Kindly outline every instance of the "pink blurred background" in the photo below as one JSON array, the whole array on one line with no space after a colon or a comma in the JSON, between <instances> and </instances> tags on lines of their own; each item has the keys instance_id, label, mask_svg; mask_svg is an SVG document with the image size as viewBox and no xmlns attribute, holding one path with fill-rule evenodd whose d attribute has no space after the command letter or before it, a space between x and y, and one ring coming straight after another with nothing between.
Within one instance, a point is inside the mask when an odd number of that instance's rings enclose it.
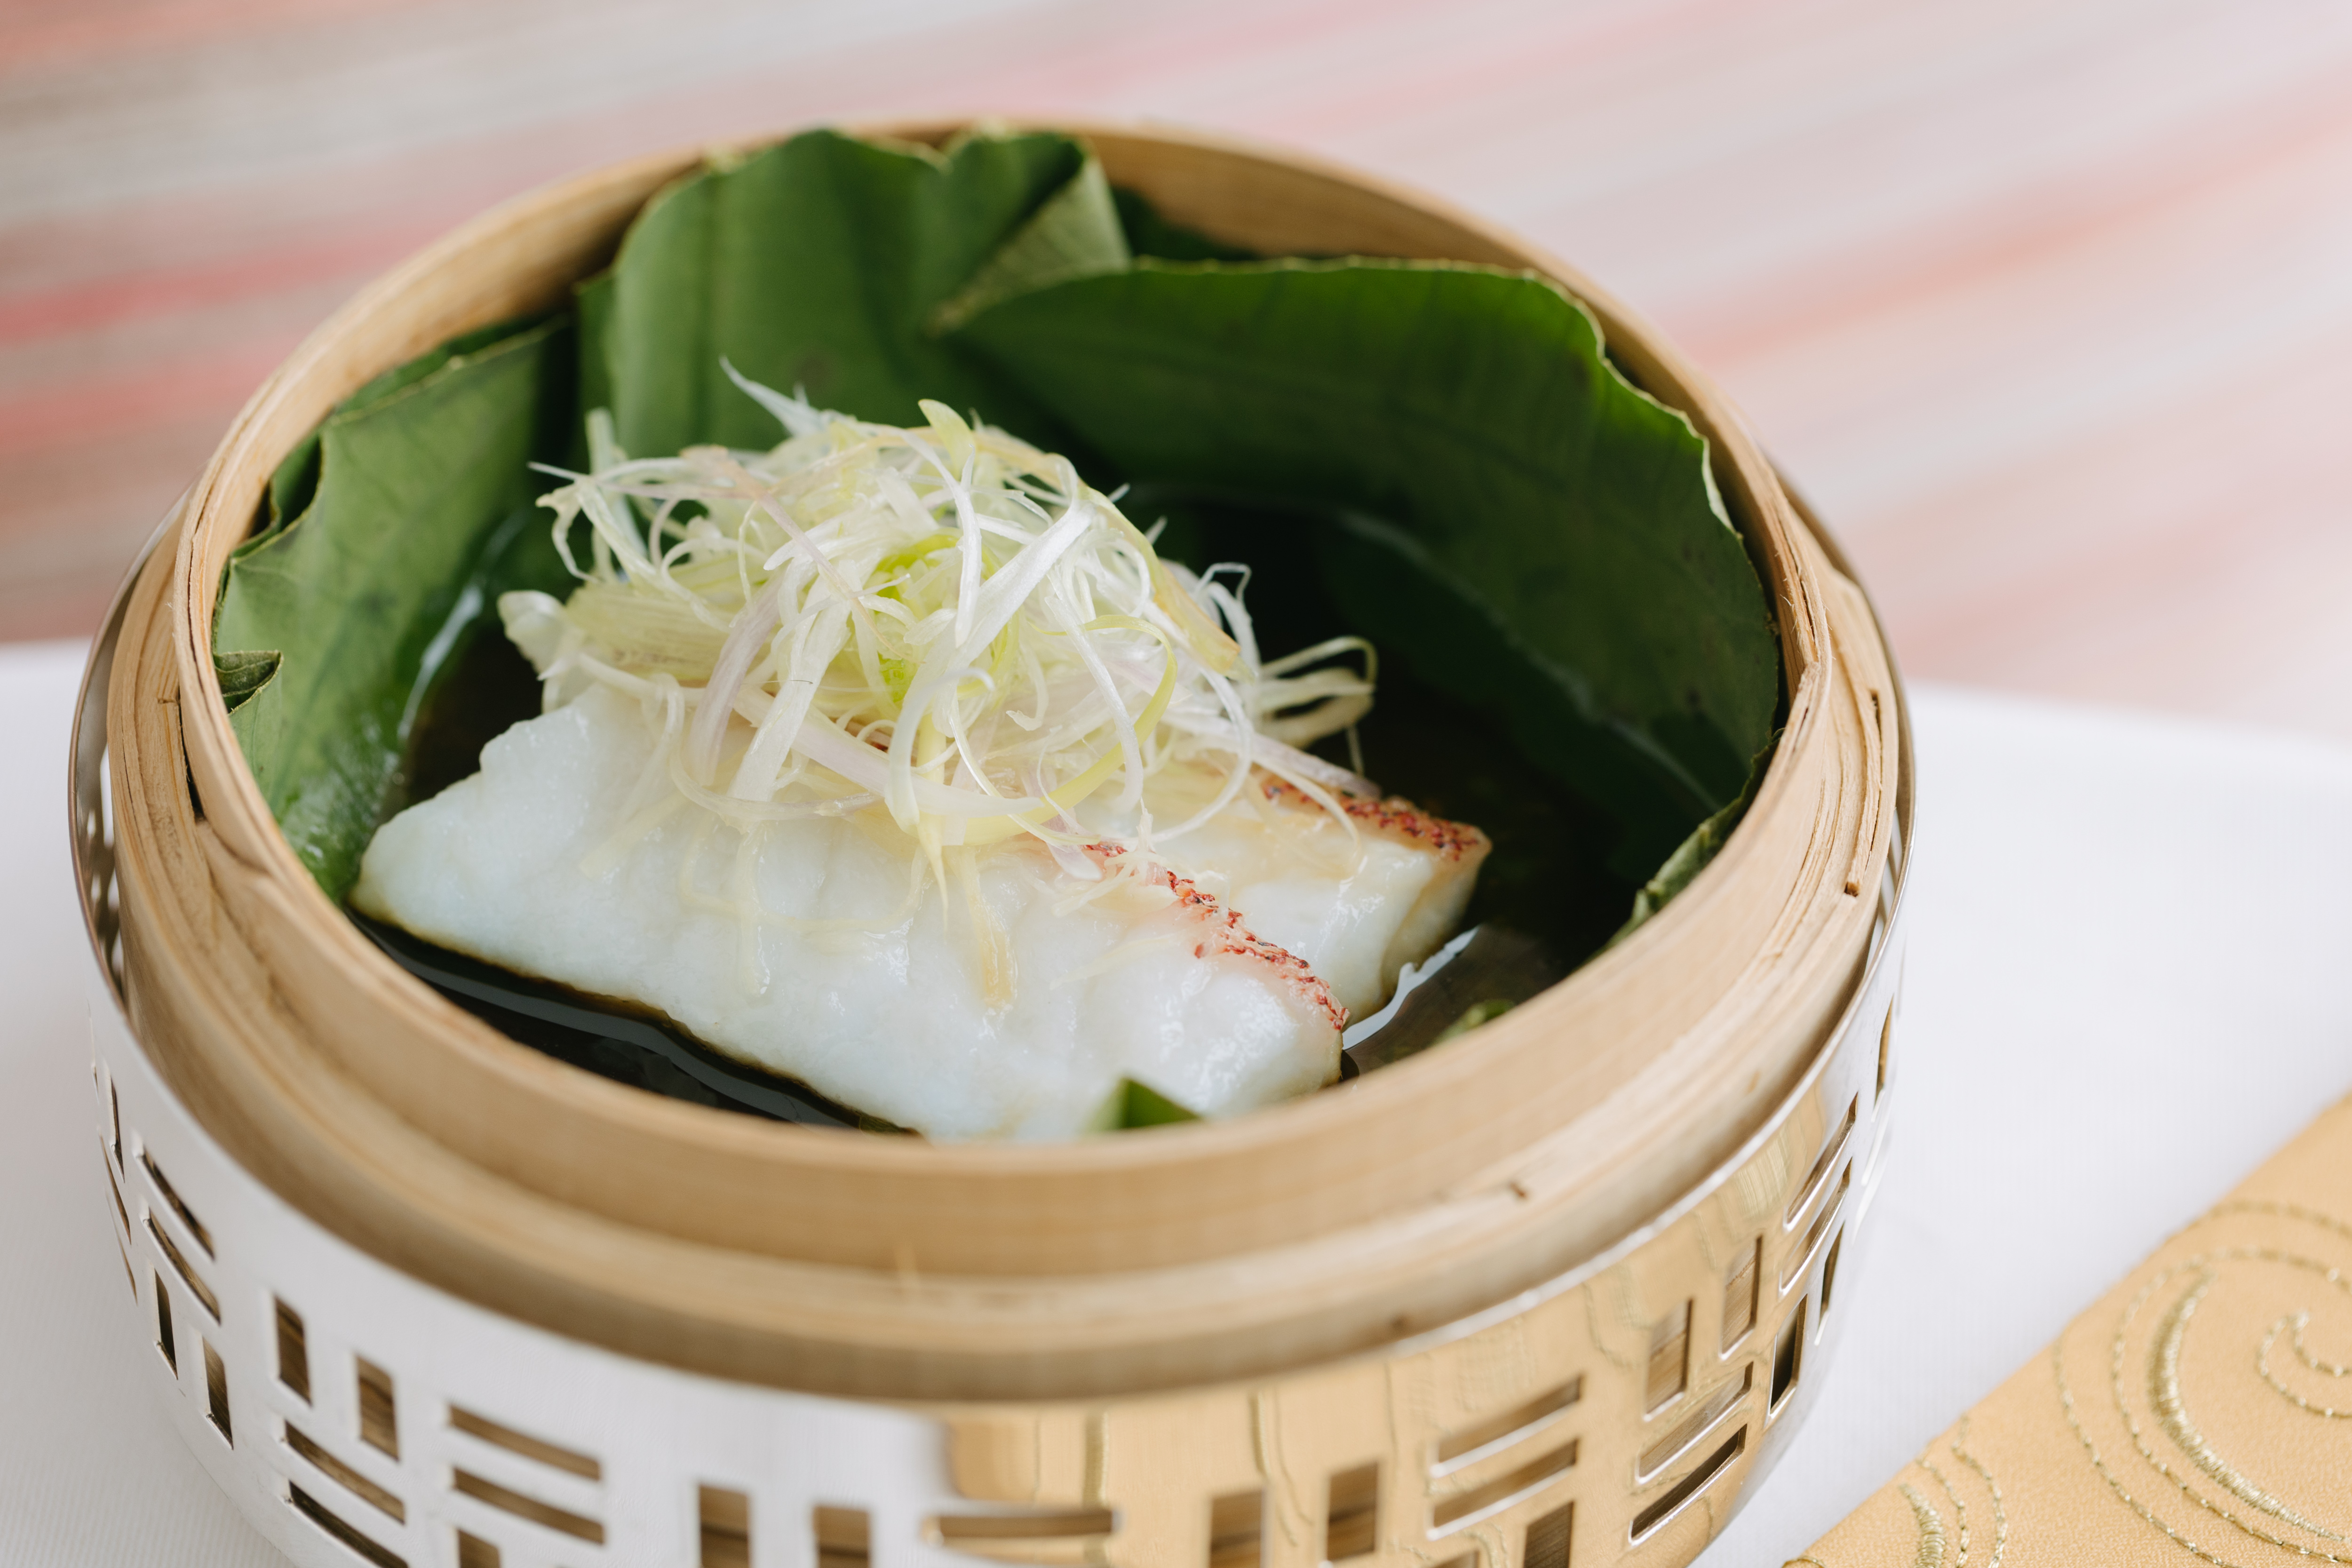
<instances>
[{"instance_id":1,"label":"pink blurred background","mask_svg":"<svg viewBox=\"0 0 2352 1568\"><path fill-rule=\"evenodd\" d=\"M474 212L541 181L633 152L839 119L982 110L1167 121L1296 145L1442 193L1573 258L1662 326L1721 381L1856 555L1911 675L2352 733L2352 3L2336 0L1206 0L1154 8L1095 0L8 0L0 34L0 638L87 634L134 546L198 468L238 405L276 361L367 278Z\"/></svg>"}]
</instances>

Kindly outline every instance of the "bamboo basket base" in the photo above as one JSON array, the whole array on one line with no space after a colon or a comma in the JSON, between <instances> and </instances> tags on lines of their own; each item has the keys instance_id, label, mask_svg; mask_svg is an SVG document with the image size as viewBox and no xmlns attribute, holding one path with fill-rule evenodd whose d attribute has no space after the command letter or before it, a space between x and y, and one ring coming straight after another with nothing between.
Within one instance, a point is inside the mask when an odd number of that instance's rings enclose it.
<instances>
[{"instance_id":1,"label":"bamboo basket base","mask_svg":"<svg viewBox=\"0 0 2352 1568\"><path fill-rule=\"evenodd\" d=\"M1884 1164L1900 949L1901 838L1882 880L1864 974L1832 1037L1762 1128L1683 1200L1608 1252L1486 1311L1366 1354L1245 1382L1083 1401L908 1405L823 1396L713 1377L596 1348L472 1304L392 1268L297 1211L239 1165L166 1085L124 1021L104 773L105 704L120 608L94 656L77 729L75 844L98 959L90 967L97 1123L126 1273L149 1343L135 1346L188 1446L257 1527L298 1564L335 1565L741 1564L746 1568L942 1568L973 1560L1202 1567L1556 1568L1621 1560L1678 1565L1697 1553L1787 1446L1852 1307L1839 1289Z\"/></svg>"}]
</instances>

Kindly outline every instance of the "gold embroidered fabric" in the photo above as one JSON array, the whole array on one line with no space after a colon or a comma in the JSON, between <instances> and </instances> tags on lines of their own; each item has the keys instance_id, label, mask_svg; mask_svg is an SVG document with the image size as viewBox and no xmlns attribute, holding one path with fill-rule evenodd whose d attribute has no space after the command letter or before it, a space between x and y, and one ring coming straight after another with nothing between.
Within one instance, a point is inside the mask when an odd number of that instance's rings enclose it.
<instances>
[{"instance_id":1,"label":"gold embroidered fabric","mask_svg":"<svg viewBox=\"0 0 2352 1568\"><path fill-rule=\"evenodd\" d=\"M2202 1563L2222 1568L2302 1568L2352 1562L2352 1100L2334 1107L2220 1205L2177 1234L2028 1363L1794 1563L1821 1568L2059 1568Z\"/></svg>"}]
</instances>

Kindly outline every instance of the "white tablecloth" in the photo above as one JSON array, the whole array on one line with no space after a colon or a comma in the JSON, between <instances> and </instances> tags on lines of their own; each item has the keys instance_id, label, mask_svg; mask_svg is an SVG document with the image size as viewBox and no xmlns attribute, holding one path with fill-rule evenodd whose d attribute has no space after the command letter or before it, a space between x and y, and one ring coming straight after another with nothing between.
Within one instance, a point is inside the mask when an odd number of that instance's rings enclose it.
<instances>
[{"instance_id":1,"label":"white tablecloth","mask_svg":"<svg viewBox=\"0 0 2352 1568\"><path fill-rule=\"evenodd\" d=\"M1894 1163L1840 1291L1856 1305L1814 1411L1792 1451L1703 1560L1715 1568L1767 1568L1801 1551L2169 1232L2221 1194L2352 1083L2352 749L2316 740L1931 687L1916 694L1923 795ZM0 1563L9 1568L268 1568L282 1561L245 1526L152 1410L146 1342L110 1238L89 1088L80 965L87 962L66 851L66 734L82 648L58 643L0 650Z\"/></svg>"}]
</instances>

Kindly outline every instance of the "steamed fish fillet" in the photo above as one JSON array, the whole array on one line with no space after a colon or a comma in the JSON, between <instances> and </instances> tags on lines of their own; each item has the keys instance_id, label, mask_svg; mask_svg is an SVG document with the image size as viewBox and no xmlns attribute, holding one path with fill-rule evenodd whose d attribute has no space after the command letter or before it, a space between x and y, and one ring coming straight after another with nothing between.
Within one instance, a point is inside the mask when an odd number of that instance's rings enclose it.
<instances>
[{"instance_id":1,"label":"steamed fish fillet","mask_svg":"<svg viewBox=\"0 0 2352 1568\"><path fill-rule=\"evenodd\" d=\"M1345 1016L1378 1006L1402 962L1421 957L1447 935L1486 845L1473 829L1448 847L1369 818L1352 857L1336 821L1282 789L1254 789L1158 864L1097 849L1097 881L1077 880L1031 839L988 846L941 889L914 847L879 811L784 819L744 836L683 805L616 856L614 839L659 737L636 701L600 687L490 742L480 773L387 822L368 848L352 901L362 911L501 966L657 1009L712 1047L799 1079L845 1105L940 1139L1054 1139L1089 1131L1122 1079L1133 1079L1205 1117L1226 1116L1312 1090L1335 1078Z\"/></svg>"},{"instance_id":2,"label":"steamed fish fillet","mask_svg":"<svg viewBox=\"0 0 2352 1568\"><path fill-rule=\"evenodd\" d=\"M1242 914L1252 931L1305 960L1351 1020L1367 1017L1386 1004L1403 965L1424 959L1454 934L1490 843L1477 828L1435 817L1400 799L1344 801L1347 826L1296 788L1260 773L1230 807L1161 847L1169 864ZM1156 819L1182 821L1213 796L1223 774L1217 770L1177 764L1157 774L1146 795Z\"/></svg>"},{"instance_id":3,"label":"steamed fish fillet","mask_svg":"<svg viewBox=\"0 0 2352 1568\"><path fill-rule=\"evenodd\" d=\"M711 1047L793 1077L856 1109L940 1138L1056 1138L1082 1132L1126 1076L1208 1115L1229 1113L1315 1089L1336 1074L1339 1016L1326 990L1292 956L1246 937L1214 902L1167 880L1118 889L1065 914L1055 909L1072 890L1046 852L1010 842L979 861L978 891L1000 932L977 941L969 900L928 884L909 909L919 861L896 829L842 817L803 817L763 828L748 870L768 920L742 921L740 836L698 811L678 810L597 877L581 865L613 836L656 738L635 702L598 688L554 712L517 725L485 749L482 772L386 823L367 851L353 903L432 941L514 970L656 1008ZM986 973L992 946L1003 973Z\"/></svg>"}]
</instances>

